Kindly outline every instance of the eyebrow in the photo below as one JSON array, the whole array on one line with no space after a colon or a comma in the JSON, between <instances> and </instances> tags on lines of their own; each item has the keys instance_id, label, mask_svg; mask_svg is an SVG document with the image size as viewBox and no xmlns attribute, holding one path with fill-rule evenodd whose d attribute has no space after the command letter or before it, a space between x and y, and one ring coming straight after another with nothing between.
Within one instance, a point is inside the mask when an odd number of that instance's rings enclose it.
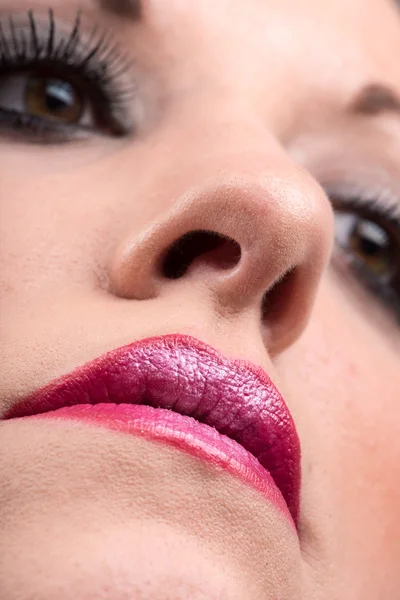
<instances>
[{"instance_id":1,"label":"eyebrow","mask_svg":"<svg viewBox=\"0 0 400 600\"><path fill-rule=\"evenodd\" d=\"M400 98L393 89L382 84L369 84L363 88L357 95L355 99L351 102L348 108L348 113L363 116L376 116L385 113L394 113L400 116Z\"/></svg>"},{"instance_id":2,"label":"eyebrow","mask_svg":"<svg viewBox=\"0 0 400 600\"><path fill-rule=\"evenodd\" d=\"M122 18L127 17L135 21L140 19L142 15L142 4L141 0L97 0L97 1L101 8L107 12Z\"/></svg>"}]
</instances>

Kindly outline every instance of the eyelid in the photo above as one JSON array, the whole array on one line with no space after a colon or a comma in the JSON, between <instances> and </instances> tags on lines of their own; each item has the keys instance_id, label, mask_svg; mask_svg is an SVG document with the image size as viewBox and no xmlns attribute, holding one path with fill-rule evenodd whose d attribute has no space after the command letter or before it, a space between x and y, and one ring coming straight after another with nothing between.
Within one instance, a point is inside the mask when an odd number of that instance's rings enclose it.
<instances>
[{"instance_id":1,"label":"eyelid","mask_svg":"<svg viewBox=\"0 0 400 600\"><path fill-rule=\"evenodd\" d=\"M330 198L334 208L339 206L362 210L368 213L382 215L394 228L400 228L400 197L389 186L379 186L373 187L353 182L343 182L336 184L322 184L326 194Z\"/></svg>"},{"instance_id":2,"label":"eyelid","mask_svg":"<svg viewBox=\"0 0 400 600\"><path fill-rule=\"evenodd\" d=\"M79 78L86 85L95 109L109 115L110 130L114 135L125 136L132 133L138 111L137 88L131 62L115 41L114 36L105 29L91 25L90 31L83 23L84 19L80 10L76 12L75 20L68 25L64 20L58 20L51 9L47 11L47 19L43 14L30 11L23 14L0 16L0 77L14 76L18 73L36 70L46 75L46 70Z\"/></svg>"}]
</instances>

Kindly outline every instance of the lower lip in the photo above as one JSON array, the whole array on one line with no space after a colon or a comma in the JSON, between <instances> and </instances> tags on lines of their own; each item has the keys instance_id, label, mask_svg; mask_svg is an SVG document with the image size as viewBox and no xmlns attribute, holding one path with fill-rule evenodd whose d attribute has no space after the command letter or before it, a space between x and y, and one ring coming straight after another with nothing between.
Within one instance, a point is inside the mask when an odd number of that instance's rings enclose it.
<instances>
[{"instance_id":1,"label":"lower lip","mask_svg":"<svg viewBox=\"0 0 400 600\"><path fill-rule=\"evenodd\" d=\"M103 427L112 430L145 438L149 440L162 442L203 460L217 468L229 472L259 492L281 512L285 515L295 529L295 525L285 501L269 472L264 469L255 457L244 449L241 445L207 425L202 424L190 417L181 415L172 411L142 405L120 404L83 404L71 406L25 418L30 419L41 419L74 420Z\"/></svg>"}]
</instances>

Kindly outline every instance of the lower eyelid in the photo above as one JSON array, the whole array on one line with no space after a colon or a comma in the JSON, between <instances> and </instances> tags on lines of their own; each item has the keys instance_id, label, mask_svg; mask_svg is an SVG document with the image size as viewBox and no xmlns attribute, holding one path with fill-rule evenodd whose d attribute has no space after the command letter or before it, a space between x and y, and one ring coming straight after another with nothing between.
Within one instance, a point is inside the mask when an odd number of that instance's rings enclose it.
<instances>
[{"instance_id":1,"label":"lower eyelid","mask_svg":"<svg viewBox=\"0 0 400 600\"><path fill-rule=\"evenodd\" d=\"M18 142L33 144L59 144L87 139L92 133L83 129L79 129L64 125L58 124L51 124L39 118L12 111L5 111L0 108L0 136L11 142Z\"/></svg>"}]
</instances>

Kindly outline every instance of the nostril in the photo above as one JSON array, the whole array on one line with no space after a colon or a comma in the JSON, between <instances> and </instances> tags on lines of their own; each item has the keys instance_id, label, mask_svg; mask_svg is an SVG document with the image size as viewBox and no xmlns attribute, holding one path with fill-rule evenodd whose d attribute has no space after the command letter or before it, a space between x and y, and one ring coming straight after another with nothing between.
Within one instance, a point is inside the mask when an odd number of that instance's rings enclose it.
<instances>
[{"instance_id":1,"label":"nostril","mask_svg":"<svg viewBox=\"0 0 400 600\"><path fill-rule=\"evenodd\" d=\"M280 315L284 314L288 310L288 306L291 301L292 293L296 277L296 269L289 269L265 294L262 303L262 320L266 325L279 319Z\"/></svg>"},{"instance_id":2,"label":"nostril","mask_svg":"<svg viewBox=\"0 0 400 600\"><path fill-rule=\"evenodd\" d=\"M235 240L212 231L203 231L199 230L190 232L184 235L171 246L167 252L162 264L163 275L169 279L178 279L184 276L192 264L200 259L205 263L216 269L226 270L234 268L239 262L241 258L241 249L239 244Z\"/></svg>"}]
</instances>

